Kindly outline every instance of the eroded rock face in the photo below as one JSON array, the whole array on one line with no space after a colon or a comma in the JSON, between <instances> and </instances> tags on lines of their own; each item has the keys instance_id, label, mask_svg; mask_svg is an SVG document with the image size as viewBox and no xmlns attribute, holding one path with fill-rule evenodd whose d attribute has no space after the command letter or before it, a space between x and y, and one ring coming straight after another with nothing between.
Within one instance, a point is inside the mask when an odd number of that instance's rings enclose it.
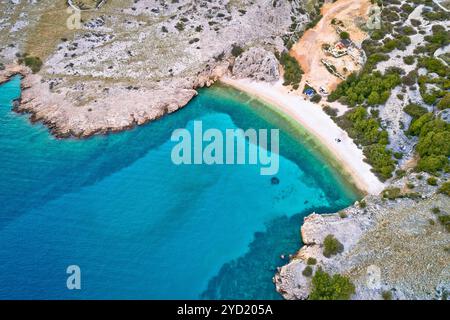
<instances>
[{"instance_id":1,"label":"eroded rock face","mask_svg":"<svg viewBox=\"0 0 450 320\"><path fill-rule=\"evenodd\" d=\"M301 230L302 237L305 244L291 262L279 270L274 279L278 291L287 299L306 299L311 289L311 278L302 275L309 257L317 258L317 265L312 267L316 270L319 266L331 274L339 273L348 276L357 288L353 299L382 299L382 292L390 291L394 299L441 299L450 289L450 259L448 251L450 240L449 234L438 220L438 214L433 213L433 208L439 208L442 214L449 214L450 197L436 192L436 187L429 186L425 181L426 177L419 179L413 173L406 177L393 183L392 187L399 187L405 194L413 191L407 189L406 183L415 183L415 199L405 197L394 200L386 200L379 196L369 196L364 200L368 206L364 207L357 203L338 214L324 215L314 214L306 218ZM323 239L330 233L344 245L344 251L340 254L328 258L323 255ZM442 175L440 182L448 181L448 175Z\"/></svg>"},{"instance_id":2,"label":"eroded rock face","mask_svg":"<svg viewBox=\"0 0 450 320\"><path fill-rule=\"evenodd\" d=\"M233 67L233 75L238 78L251 78L260 81L264 81L271 82L279 80L280 76L279 69L279 64L274 54L262 48L258 48L254 47L240 55L236 60Z\"/></svg>"},{"instance_id":3,"label":"eroded rock face","mask_svg":"<svg viewBox=\"0 0 450 320\"><path fill-rule=\"evenodd\" d=\"M38 2L0 3L0 10L3 14L0 24L0 43L6 48L0 49L0 61L5 65L12 65L23 52L39 56L44 63L37 76L25 71L23 103L16 111L31 113L33 121L42 121L50 127L53 133L60 137L74 136L85 137L95 134L121 130L159 118L184 106L196 93L195 88L210 85L230 69L234 60L231 53L233 46L237 45L247 50L248 63L239 62L238 70L249 75L253 70L258 79L270 81L279 77L275 57L269 51L282 50L283 44L281 38L289 29L292 16L308 19L289 1L258 0L254 1L226 1L220 0L202 1L182 0L174 2L158 0L120 1L107 1L101 9L82 13L81 27L70 32L65 27L67 16L65 7L50 0L43 0ZM44 32L49 38L36 45L34 39ZM19 31L13 28L17 21L27 21ZM46 20L51 19L55 30L49 30ZM49 12L57 12L61 14L50 19ZM38 36L33 30L39 30Z\"/></svg>"}]
</instances>

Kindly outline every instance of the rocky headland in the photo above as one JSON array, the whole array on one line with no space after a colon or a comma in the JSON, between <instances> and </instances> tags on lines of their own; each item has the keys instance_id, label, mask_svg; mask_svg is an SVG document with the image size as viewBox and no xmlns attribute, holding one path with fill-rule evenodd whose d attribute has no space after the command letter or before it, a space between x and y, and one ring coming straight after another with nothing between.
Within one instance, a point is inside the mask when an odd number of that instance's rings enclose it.
<instances>
[{"instance_id":1,"label":"rocky headland","mask_svg":"<svg viewBox=\"0 0 450 320\"><path fill-rule=\"evenodd\" d=\"M301 23L308 21L308 15L296 1L187 1L140 0L119 2L107 1L100 9L81 13L80 27L69 31L65 25L70 15L64 12L68 6L64 1L45 1L29 3L18 1L0 5L5 14L0 25L2 32L0 40L5 46L0 51L0 61L5 68L0 73L0 79L5 79L14 73L20 73L24 76L21 103L15 111L32 114L31 121L42 121L56 137L84 137L127 129L157 119L186 105L196 94L195 89L210 85L219 78L232 70L236 76L248 77L251 73L260 80L273 81L279 78L278 63L273 53L285 50L282 37L288 34L292 16ZM39 57L43 65L33 73L27 68L17 66L17 62L23 62L26 57ZM56 9L62 16L53 18L64 26L60 29L49 30L47 13ZM36 45L34 37L49 36ZM40 34L34 33L32 29L40 29ZM233 67L236 56L242 54Z\"/></svg>"}]
</instances>

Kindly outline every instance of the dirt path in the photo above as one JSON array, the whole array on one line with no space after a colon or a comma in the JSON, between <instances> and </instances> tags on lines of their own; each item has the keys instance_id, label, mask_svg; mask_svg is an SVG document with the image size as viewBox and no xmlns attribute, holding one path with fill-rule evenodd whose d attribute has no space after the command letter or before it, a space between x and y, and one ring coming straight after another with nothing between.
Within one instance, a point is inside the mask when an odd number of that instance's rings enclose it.
<instances>
[{"instance_id":1,"label":"dirt path","mask_svg":"<svg viewBox=\"0 0 450 320\"><path fill-rule=\"evenodd\" d=\"M345 25L341 28L350 33L352 41L359 44L366 38L367 34L360 30L358 25L368 19L367 14L371 5L370 0L339 0L334 3L328 3L323 6L321 12L323 17L315 27L306 31L298 43L293 46L291 53L299 62L305 72L303 83L299 88L303 88L304 82L308 81L316 88L323 87L330 91L334 89L341 80L328 72L321 62L322 59L335 60L336 64L349 73L355 70L358 66L353 64L350 57L344 57L337 59L326 56L322 49L322 44L333 44L339 40L339 37L331 23L333 19L340 21Z\"/></svg>"}]
</instances>

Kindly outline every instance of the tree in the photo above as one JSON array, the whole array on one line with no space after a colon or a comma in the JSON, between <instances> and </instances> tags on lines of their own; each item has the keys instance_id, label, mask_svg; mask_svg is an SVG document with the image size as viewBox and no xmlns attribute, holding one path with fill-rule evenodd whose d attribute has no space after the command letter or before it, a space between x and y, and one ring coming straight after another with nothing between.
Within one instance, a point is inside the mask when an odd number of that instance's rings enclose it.
<instances>
[{"instance_id":1,"label":"tree","mask_svg":"<svg viewBox=\"0 0 450 320\"><path fill-rule=\"evenodd\" d=\"M343 39L349 39L350 37L349 33L345 31L342 31L340 34L340 38Z\"/></svg>"},{"instance_id":2,"label":"tree","mask_svg":"<svg viewBox=\"0 0 450 320\"><path fill-rule=\"evenodd\" d=\"M348 277L343 276L338 274L332 276L325 272L320 268L316 272L312 279L312 288L309 297L310 300L349 300L355 292L355 287Z\"/></svg>"},{"instance_id":3,"label":"tree","mask_svg":"<svg viewBox=\"0 0 450 320\"><path fill-rule=\"evenodd\" d=\"M332 256L343 252L344 248L344 247L341 242L338 241L334 236L330 234L325 237L323 245L324 245L323 254L324 256L328 258Z\"/></svg>"}]
</instances>

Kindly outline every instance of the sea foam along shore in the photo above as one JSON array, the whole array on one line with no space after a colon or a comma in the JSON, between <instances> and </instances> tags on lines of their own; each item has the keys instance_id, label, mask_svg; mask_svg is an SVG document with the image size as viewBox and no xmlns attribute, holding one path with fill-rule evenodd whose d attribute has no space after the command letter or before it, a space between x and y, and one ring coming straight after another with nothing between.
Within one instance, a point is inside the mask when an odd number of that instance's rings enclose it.
<instances>
[{"instance_id":1,"label":"sea foam along shore","mask_svg":"<svg viewBox=\"0 0 450 320\"><path fill-rule=\"evenodd\" d=\"M356 145L346 132L337 126L335 122L317 105L310 102L297 95L289 93L287 89L282 84L281 80L273 84L262 82L256 82L249 79L235 79L228 77L222 77L221 82L254 96L266 102L274 108L274 110L282 113L293 119L319 140L330 152L334 158L339 161L344 170L350 177L353 183L362 191L372 194L378 194L383 190L385 186L371 171L370 165L365 162L363 152ZM341 139L338 143L336 139Z\"/></svg>"}]
</instances>

